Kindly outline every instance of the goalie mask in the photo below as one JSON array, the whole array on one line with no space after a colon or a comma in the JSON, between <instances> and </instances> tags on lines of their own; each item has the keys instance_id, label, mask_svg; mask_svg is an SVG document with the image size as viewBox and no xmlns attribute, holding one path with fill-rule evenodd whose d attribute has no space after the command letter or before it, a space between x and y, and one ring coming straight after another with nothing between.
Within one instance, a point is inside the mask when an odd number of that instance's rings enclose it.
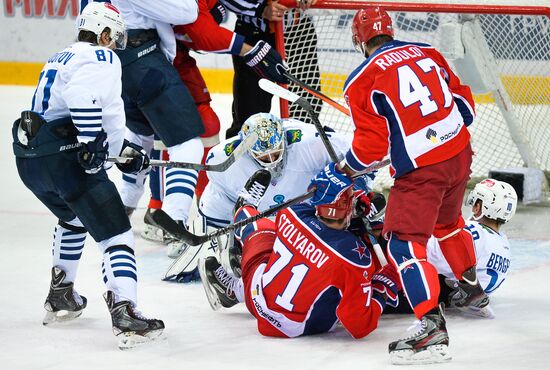
<instances>
[{"instance_id":1,"label":"goalie mask","mask_svg":"<svg viewBox=\"0 0 550 370\"><path fill-rule=\"evenodd\" d=\"M279 167L282 166L285 149L285 138L283 124L281 119L269 113L257 113L248 118L243 125L239 135L243 140L254 132L258 135L257 142L248 150L253 158L263 167L278 172Z\"/></svg>"},{"instance_id":2,"label":"goalie mask","mask_svg":"<svg viewBox=\"0 0 550 370\"><path fill-rule=\"evenodd\" d=\"M84 30L92 32L97 35L97 42L99 46L101 34L104 30L109 27L111 42L109 46L114 44L119 51L125 49L127 40L127 34L124 21L120 13L116 7L109 3L101 2L90 2L82 11L78 19L78 31Z\"/></svg>"},{"instance_id":3,"label":"goalie mask","mask_svg":"<svg viewBox=\"0 0 550 370\"><path fill-rule=\"evenodd\" d=\"M473 207L478 199L482 202L481 211L481 216L477 217L473 217L473 219L478 220L484 216L490 219L503 222L507 222L512 218L516 211L517 205L517 196L516 192L512 186L505 182L492 179L485 179L476 185L472 191L470 192L466 201L466 205Z\"/></svg>"},{"instance_id":4,"label":"goalie mask","mask_svg":"<svg viewBox=\"0 0 550 370\"><path fill-rule=\"evenodd\" d=\"M355 49L365 55L366 45L373 37L380 35L394 36L392 21L388 13L379 7L371 7L367 8L361 9L355 14L352 24L352 41Z\"/></svg>"}]
</instances>

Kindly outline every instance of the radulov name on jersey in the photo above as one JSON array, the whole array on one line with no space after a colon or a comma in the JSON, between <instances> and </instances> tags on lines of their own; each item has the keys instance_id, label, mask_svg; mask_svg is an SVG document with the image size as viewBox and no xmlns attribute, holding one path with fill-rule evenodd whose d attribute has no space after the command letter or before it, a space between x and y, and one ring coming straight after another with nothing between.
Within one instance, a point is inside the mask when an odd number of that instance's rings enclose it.
<instances>
[{"instance_id":1,"label":"radulov name on jersey","mask_svg":"<svg viewBox=\"0 0 550 370\"><path fill-rule=\"evenodd\" d=\"M75 54L71 52L65 51L63 52L57 53L54 55L49 59L48 59L47 63L63 63L65 66L67 63Z\"/></svg>"},{"instance_id":2,"label":"radulov name on jersey","mask_svg":"<svg viewBox=\"0 0 550 370\"><path fill-rule=\"evenodd\" d=\"M317 248L314 243L309 240L303 233L299 231L297 227L289 219L284 213L282 213L278 227L279 234L278 232L279 237L283 237L287 243L299 252L313 264L320 268L329 260L329 256L324 252Z\"/></svg>"},{"instance_id":3,"label":"radulov name on jersey","mask_svg":"<svg viewBox=\"0 0 550 370\"><path fill-rule=\"evenodd\" d=\"M420 48L415 46L412 46L407 48L386 53L376 57L375 64L379 66L383 70L385 70L393 64L401 62L401 61L423 56L425 56L424 52Z\"/></svg>"}]
</instances>

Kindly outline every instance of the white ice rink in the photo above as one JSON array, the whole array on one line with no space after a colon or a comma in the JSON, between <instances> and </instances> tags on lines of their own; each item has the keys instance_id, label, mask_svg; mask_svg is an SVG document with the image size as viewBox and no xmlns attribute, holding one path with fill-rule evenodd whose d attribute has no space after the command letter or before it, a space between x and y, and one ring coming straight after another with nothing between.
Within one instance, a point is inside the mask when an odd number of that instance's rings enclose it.
<instances>
[{"instance_id":1,"label":"white ice rink","mask_svg":"<svg viewBox=\"0 0 550 370\"><path fill-rule=\"evenodd\" d=\"M362 340L353 340L341 326L333 333L295 339L273 339L263 337L257 333L255 322L243 306L223 312L213 312L207 303L201 284L185 285L161 282L160 277L170 262L165 255L165 248L139 238L144 210L140 208L132 219L137 245L140 309L147 315L162 318L166 323L165 340L126 352L118 350L111 328L110 317L102 297L104 289L100 272L101 255L90 236L87 241L80 265L76 286L77 290L88 298L88 306L81 317L73 322L53 327L43 327L41 323L44 314L43 303L48 291L50 278L52 233L56 220L21 182L18 176L11 147L11 126L20 111L29 107L34 89L27 87L4 87L0 88L0 119L3 126L0 149L1 196L0 213L0 369L189 369L256 369L369 370L392 367L388 363L387 345L390 341L402 336L413 321L413 316L384 316L380 321L378 330ZM513 257L507 282L491 297L496 319L484 320L448 315L448 328L453 359L450 363L431 367L450 369L550 369L550 289L547 281L550 270L550 211L548 207L520 207L516 216L504 229L511 239ZM213 104L225 126L229 124L231 97L216 95Z\"/></svg>"}]
</instances>

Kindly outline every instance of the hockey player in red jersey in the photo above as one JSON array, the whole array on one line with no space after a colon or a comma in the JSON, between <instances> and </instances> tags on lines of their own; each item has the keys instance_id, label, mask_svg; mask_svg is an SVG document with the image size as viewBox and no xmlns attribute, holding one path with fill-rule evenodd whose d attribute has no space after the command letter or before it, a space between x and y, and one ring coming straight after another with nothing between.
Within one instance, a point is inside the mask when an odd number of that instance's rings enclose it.
<instances>
[{"instance_id":1,"label":"hockey player in red jersey","mask_svg":"<svg viewBox=\"0 0 550 370\"><path fill-rule=\"evenodd\" d=\"M430 45L394 40L391 18L385 11L377 7L360 9L354 17L352 28L353 44L367 58L346 80L344 91L355 127L352 147L344 159L330 175L344 183L346 177L389 155L391 159L390 171L395 180L389 196L383 233L389 240L389 260L399 271L405 294L421 325L420 330L409 338L392 342L389 346L391 361L397 364L438 362L450 360L445 320L438 306L439 285L437 271L426 259L426 245L431 233L438 239L442 251L456 278L468 286L468 297L463 304L483 309L488 303L488 298L479 284L475 273L476 259L471 235L463 229L464 221L461 215L461 205L469 175L472 156L468 126L474 120L474 101L469 87L462 85L441 54ZM320 189L317 179L323 179L325 174L321 173L311 183L319 189L312 202L318 204L331 201L339 189L330 190L335 182L329 182L328 189Z\"/></svg>"},{"instance_id":2,"label":"hockey player in red jersey","mask_svg":"<svg viewBox=\"0 0 550 370\"><path fill-rule=\"evenodd\" d=\"M214 256L199 262L199 270L209 300L213 308L228 307L244 301L252 315L256 317L259 331L262 335L278 337L293 337L328 332L339 321L354 338L363 338L377 327L378 320L386 304L394 306L398 303L396 297L398 289L395 281L397 273L391 264L376 272L374 259L361 239L347 230L354 207L354 194L351 186L344 187L332 203L316 207L304 203L279 211L275 222L264 218L237 230L236 235L242 242L242 279L234 278L227 273ZM235 222L259 213L253 204L258 204L270 182L271 174L263 169L255 173L247 183L237 205L242 205L235 214Z\"/></svg>"}]
</instances>

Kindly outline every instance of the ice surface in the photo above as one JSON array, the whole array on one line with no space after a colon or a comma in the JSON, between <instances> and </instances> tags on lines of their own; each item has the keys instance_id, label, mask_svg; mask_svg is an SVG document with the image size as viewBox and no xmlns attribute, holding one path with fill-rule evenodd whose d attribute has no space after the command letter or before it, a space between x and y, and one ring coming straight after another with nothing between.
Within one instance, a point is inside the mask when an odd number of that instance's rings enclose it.
<instances>
[{"instance_id":1,"label":"ice surface","mask_svg":"<svg viewBox=\"0 0 550 370\"><path fill-rule=\"evenodd\" d=\"M378 330L363 340L354 340L340 326L334 333L290 340L265 338L257 333L255 321L242 306L223 312L212 312L200 284L184 285L161 282L160 277L171 261L165 255L165 248L139 238L145 208L140 208L132 218L137 245L140 308L145 314L162 318L166 324L166 340L124 353L118 350L110 326L110 318L101 296L104 290L100 273L101 255L90 236L87 241L76 283L77 290L88 298L88 307L75 322L45 328L40 324L44 314L43 303L48 291L50 274L52 233L56 220L19 180L11 147L11 125L22 109L28 108L34 89L26 87L4 87L0 88L0 117L3 127L0 163L2 193L0 203L0 369L239 369L347 369L373 369L388 368L387 343L403 335L414 318L410 316L386 316L381 319ZM517 215L506 228L511 240L513 256L511 270L507 280L491 299L497 317L493 320L472 319L454 315L447 317L453 359L451 363L433 367L449 369L550 369L550 290L547 279L550 268L550 210L546 207L520 207ZM213 104L225 127L229 124L231 97L215 94Z\"/></svg>"}]
</instances>

